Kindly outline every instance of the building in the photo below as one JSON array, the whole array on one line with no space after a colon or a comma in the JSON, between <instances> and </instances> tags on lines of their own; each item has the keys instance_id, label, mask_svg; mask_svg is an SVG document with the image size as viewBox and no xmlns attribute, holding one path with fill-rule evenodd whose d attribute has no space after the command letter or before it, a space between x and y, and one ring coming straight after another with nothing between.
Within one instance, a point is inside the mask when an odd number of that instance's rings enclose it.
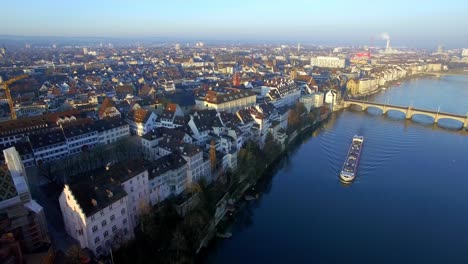
<instances>
[{"instance_id":1,"label":"building","mask_svg":"<svg viewBox=\"0 0 468 264\"><path fill-rule=\"evenodd\" d=\"M299 101L303 103L306 108L308 112L310 112L312 108L317 108L322 106L324 102L324 93L319 92L315 92L308 95L302 96Z\"/></svg>"},{"instance_id":2,"label":"building","mask_svg":"<svg viewBox=\"0 0 468 264\"><path fill-rule=\"evenodd\" d=\"M142 160L129 160L128 162L116 164L116 165L106 167L106 170L93 173L93 177L110 179L121 184L127 194L127 205L130 228L133 230L139 222L139 217L147 210L149 205L148 172Z\"/></svg>"},{"instance_id":3,"label":"building","mask_svg":"<svg viewBox=\"0 0 468 264\"><path fill-rule=\"evenodd\" d=\"M34 156L37 164L40 164L42 162L48 162L59 159L63 158L69 155L67 141L61 129L57 129L47 133L33 134L28 136Z\"/></svg>"},{"instance_id":4,"label":"building","mask_svg":"<svg viewBox=\"0 0 468 264\"><path fill-rule=\"evenodd\" d=\"M461 56L464 57L468 57L468 49L464 48L462 51Z\"/></svg>"},{"instance_id":5,"label":"building","mask_svg":"<svg viewBox=\"0 0 468 264\"><path fill-rule=\"evenodd\" d=\"M264 96L266 102L271 102L275 107L290 106L296 103L299 99L301 95L301 89L297 86L293 80L288 80L281 79L277 80L269 80L265 82L265 86L261 86L263 91L267 90L268 91Z\"/></svg>"},{"instance_id":6,"label":"building","mask_svg":"<svg viewBox=\"0 0 468 264\"><path fill-rule=\"evenodd\" d=\"M112 247L118 247L121 243L134 237L133 229L131 228L130 221L128 201L128 195L122 186L117 182L109 178L96 181L90 178L81 182L70 184L65 184L63 191L59 198L59 202L65 226L66 232L72 237L77 240L82 248L88 248L97 256L109 254Z\"/></svg>"},{"instance_id":7,"label":"building","mask_svg":"<svg viewBox=\"0 0 468 264\"><path fill-rule=\"evenodd\" d=\"M338 98L337 99L338 95L334 90L329 90L325 95L325 103L330 104L332 108L336 105Z\"/></svg>"},{"instance_id":8,"label":"building","mask_svg":"<svg viewBox=\"0 0 468 264\"><path fill-rule=\"evenodd\" d=\"M209 159L204 160L203 155L202 149L198 146L193 144L183 143L179 141L173 140L165 136L159 143L159 156L162 157L171 154L179 154L184 158L187 163L187 184L191 184L193 182L197 182L203 178L209 183L212 181L210 163Z\"/></svg>"},{"instance_id":9,"label":"building","mask_svg":"<svg viewBox=\"0 0 468 264\"><path fill-rule=\"evenodd\" d=\"M94 128L92 124L81 124L77 125L62 126L63 133L66 139L68 150L69 155L73 155L81 152L84 150L92 149L99 144L99 137L98 133Z\"/></svg>"},{"instance_id":10,"label":"building","mask_svg":"<svg viewBox=\"0 0 468 264\"><path fill-rule=\"evenodd\" d=\"M221 92L212 90L208 91L205 96L200 97L196 98L196 107L199 109L215 109L218 111L223 111L233 113L239 110L252 106L256 104L256 96L254 92L244 90L232 89L226 89L225 92Z\"/></svg>"},{"instance_id":11,"label":"building","mask_svg":"<svg viewBox=\"0 0 468 264\"><path fill-rule=\"evenodd\" d=\"M45 217L43 209L31 196L27 181L27 175L19 154L14 147L3 150L6 166L0 166L0 220L1 230L0 236L6 233L10 233L15 241L19 241L23 251L33 253L42 248L46 245L50 245Z\"/></svg>"},{"instance_id":12,"label":"building","mask_svg":"<svg viewBox=\"0 0 468 264\"><path fill-rule=\"evenodd\" d=\"M121 117L121 115L120 111L116 108L111 100L110 100L107 96L99 107L98 112L98 118L101 119L117 117Z\"/></svg>"},{"instance_id":13,"label":"building","mask_svg":"<svg viewBox=\"0 0 468 264\"><path fill-rule=\"evenodd\" d=\"M359 80L354 79L350 79L347 83L346 87L350 95L357 95L359 92Z\"/></svg>"},{"instance_id":14,"label":"building","mask_svg":"<svg viewBox=\"0 0 468 264\"><path fill-rule=\"evenodd\" d=\"M94 129L98 132L99 144L108 144L113 143L121 139L128 137L130 134L130 128L129 124L120 118L109 118L107 119L99 120L94 123Z\"/></svg>"},{"instance_id":15,"label":"building","mask_svg":"<svg viewBox=\"0 0 468 264\"><path fill-rule=\"evenodd\" d=\"M316 57L312 57L311 60L311 64L309 64L313 67L330 68L345 68L345 59L343 59L336 57L331 57L320 56Z\"/></svg>"},{"instance_id":16,"label":"building","mask_svg":"<svg viewBox=\"0 0 468 264\"><path fill-rule=\"evenodd\" d=\"M155 127L155 125L157 117L155 113L146 110L141 108L140 108L130 112L126 120L129 124L131 133L136 135L141 136L147 133Z\"/></svg>"},{"instance_id":17,"label":"building","mask_svg":"<svg viewBox=\"0 0 468 264\"><path fill-rule=\"evenodd\" d=\"M164 200L172 195L176 196L184 192L187 186L187 163L184 158L177 154L169 154L158 159L151 163L151 165L148 170L149 172L149 178L150 200L152 206Z\"/></svg>"}]
</instances>

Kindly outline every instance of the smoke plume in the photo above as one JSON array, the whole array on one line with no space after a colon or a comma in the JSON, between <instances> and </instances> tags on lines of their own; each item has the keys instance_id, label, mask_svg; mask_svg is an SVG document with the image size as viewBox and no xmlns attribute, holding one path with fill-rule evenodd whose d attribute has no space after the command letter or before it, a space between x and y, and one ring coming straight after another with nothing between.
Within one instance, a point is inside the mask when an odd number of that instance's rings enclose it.
<instances>
[{"instance_id":1,"label":"smoke plume","mask_svg":"<svg viewBox=\"0 0 468 264\"><path fill-rule=\"evenodd\" d=\"M380 38L384 40L389 40L390 38L389 34L385 32L380 34Z\"/></svg>"}]
</instances>

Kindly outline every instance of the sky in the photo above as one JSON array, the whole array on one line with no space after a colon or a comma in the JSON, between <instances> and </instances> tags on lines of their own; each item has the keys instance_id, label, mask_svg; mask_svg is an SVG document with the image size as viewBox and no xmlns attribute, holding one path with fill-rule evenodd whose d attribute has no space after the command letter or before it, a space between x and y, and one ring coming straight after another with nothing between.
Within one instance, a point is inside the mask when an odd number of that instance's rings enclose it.
<instances>
[{"instance_id":1,"label":"sky","mask_svg":"<svg viewBox=\"0 0 468 264\"><path fill-rule=\"evenodd\" d=\"M15 0L1 2L0 35L90 37L114 37L131 38L150 37L179 38L207 40L221 40L286 41L319 44L335 44L386 45L378 36L383 32L389 33L393 45L413 47L424 45L435 46L439 44L455 48L468 47L468 0L462 0L389 0L383 1L351 0L347 1L329 0L167 0L77 0Z\"/></svg>"}]
</instances>

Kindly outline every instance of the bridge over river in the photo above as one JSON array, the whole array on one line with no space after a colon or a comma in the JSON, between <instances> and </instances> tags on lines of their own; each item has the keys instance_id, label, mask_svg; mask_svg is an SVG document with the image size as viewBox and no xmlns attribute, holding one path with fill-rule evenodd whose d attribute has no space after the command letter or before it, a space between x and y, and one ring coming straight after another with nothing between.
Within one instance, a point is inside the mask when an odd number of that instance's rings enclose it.
<instances>
[{"instance_id":1,"label":"bridge over river","mask_svg":"<svg viewBox=\"0 0 468 264\"><path fill-rule=\"evenodd\" d=\"M399 106L395 105L372 102L357 100L347 99L349 100L344 100L344 107L348 107L354 105L359 106L362 111L366 111L370 107L376 108L381 110L384 115L388 113L388 111L395 111L402 112L405 116L406 119L411 119L415 115L423 115L428 116L433 118L433 122L436 124L442 119L449 119L458 121L462 123L463 130L468 128L468 114L465 116L457 114L440 112L431 110L413 108L412 106Z\"/></svg>"}]
</instances>

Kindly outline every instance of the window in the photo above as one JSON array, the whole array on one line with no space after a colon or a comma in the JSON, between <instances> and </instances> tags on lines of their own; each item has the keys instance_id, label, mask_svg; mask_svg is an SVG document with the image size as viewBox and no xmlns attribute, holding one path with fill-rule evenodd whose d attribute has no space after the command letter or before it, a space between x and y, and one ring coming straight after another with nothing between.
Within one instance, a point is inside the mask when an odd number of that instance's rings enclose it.
<instances>
[{"instance_id":1,"label":"window","mask_svg":"<svg viewBox=\"0 0 468 264\"><path fill-rule=\"evenodd\" d=\"M105 231L103 235L105 239L109 234L108 231Z\"/></svg>"},{"instance_id":2,"label":"window","mask_svg":"<svg viewBox=\"0 0 468 264\"><path fill-rule=\"evenodd\" d=\"M100 246L99 245L96 249L97 256L98 255L100 255L102 251L102 247Z\"/></svg>"},{"instance_id":3,"label":"window","mask_svg":"<svg viewBox=\"0 0 468 264\"><path fill-rule=\"evenodd\" d=\"M111 206L110 204L109 209L112 210L112 205Z\"/></svg>"},{"instance_id":4,"label":"window","mask_svg":"<svg viewBox=\"0 0 468 264\"><path fill-rule=\"evenodd\" d=\"M98 229L98 227L97 226L93 226L92 228L92 232L95 233Z\"/></svg>"},{"instance_id":5,"label":"window","mask_svg":"<svg viewBox=\"0 0 468 264\"><path fill-rule=\"evenodd\" d=\"M90 221L94 221L95 220L95 216L93 214L90 219L92 220Z\"/></svg>"},{"instance_id":6,"label":"window","mask_svg":"<svg viewBox=\"0 0 468 264\"><path fill-rule=\"evenodd\" d=\"M114 221L115 219L115 215L111 215L110 217L110 221Z\"/></svg>"},{"instance_id":7,"label":"window","mask_svg":"<svg viewBox=\"0 0 468 264\"><path fill-rule=\"evenodd\" d=\"M126 210L124 209L126 208L122 208L121 213L123 215L124 215Z\"/></svg>"},{"instance_id":8,"label":"window","mask_svg":"<svg viewBox=\"0 0 468 264\"><path fill-rule=\"evenodd\" d=\"M114 233L117 229L116 225L115 224L112 228L112 230Z\"/></svg>"},{"instance_id":9,"label":"window","mask_svg":"<svg viewBox=\"0 0 468 264\"><path fill-rule=\"evenodd\" d=\"M127 218L123 219L122 224L123 222L123 225L127 224L127 219L125 219Z\"/></svg>"},{"instance_id":10,"label":"window","mask_svg":"<svg viewBox=\"0 0 468 264\"><path fill-rule=\"evenodd\" d=\"M100 242L100 238L98 237L96 237L94 241L95 243L96 244Z\"/></svg>"},{"instance_id":11,"label":"window","mask_svg":"<svg viewBox=\"0 0 468 264\"><path fill-rule=\"evenodd\" d=\"M101 216L105 215L104 214L104 210L101 210L100 213Z\"/></svg>"},{"instance_id":12,"label":"window","mask_svg":"<svg viewBox=\"0 0 468 264\"><path fill-rule=\"evenodd\" d=\"M105 243L105 244L108 248L111 244L110 240L107 240Z\"/></svg>"},{"instance_id":13,"label":"window","mask_svg":"<svg viewBox=\"0 0 468 264\"><path fill-rule=\"evenodd\" d=\"M107 223L106 220L103 220L102 223L102 227L106 226Z\"/></svg>"}]
</instances>

